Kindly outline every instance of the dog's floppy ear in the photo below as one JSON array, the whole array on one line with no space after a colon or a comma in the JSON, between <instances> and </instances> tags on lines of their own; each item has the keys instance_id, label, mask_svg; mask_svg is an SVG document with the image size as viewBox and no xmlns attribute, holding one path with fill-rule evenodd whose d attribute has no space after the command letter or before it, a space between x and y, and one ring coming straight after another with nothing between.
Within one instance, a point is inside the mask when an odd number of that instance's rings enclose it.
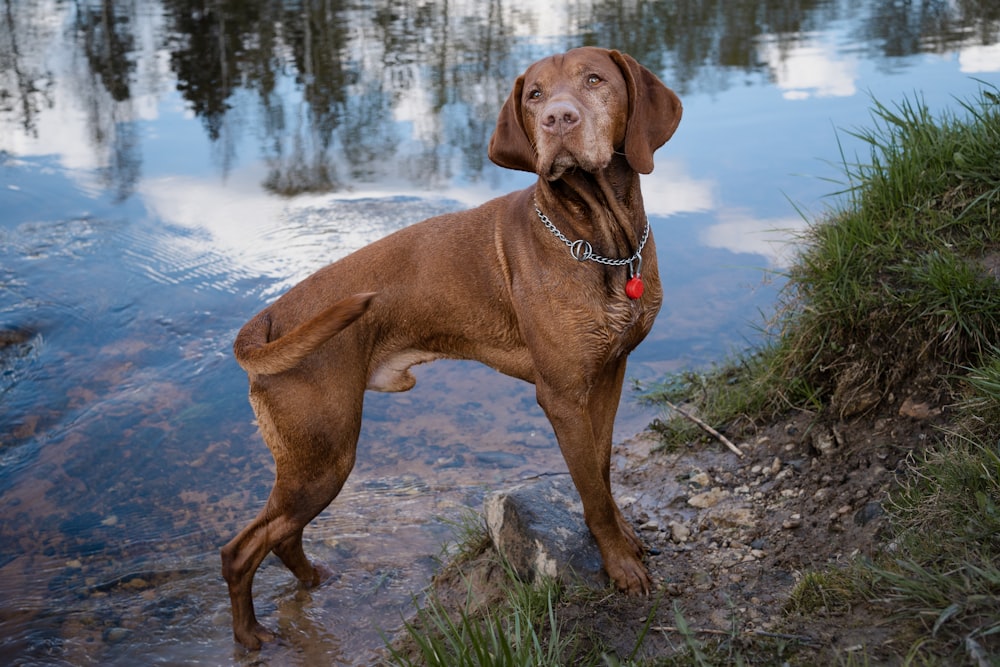
<instances>
[{"instance_id":1,"label":"dog's floppy ear","mask_svg":"<svg viewBox=\"0 0 1000 667\"><path fill-rule=\"evenodd\" d=\"M653 171L653 152L665 143L674 133L682 117L682 105L676 94L668 88L651 72L630 56L611 50L610 55L622 71L628 89L629 107L624 150L629 165L637 172L647 174Z\"/></svg>"},{"instance_id":2,"label":"dog's floppy ear","mask_svg":"<svg viewBox=\"0 0 1000 667\"><path fill-rule=\"evenodd\" d=\"M534 172L536 168L537 156L525 131L521 109L521 98L524 79L523 75L517 78L513 90L500 111L495 130L489 143L488 156L496 164L506 168Z\"/></svg>"}]
</instances>

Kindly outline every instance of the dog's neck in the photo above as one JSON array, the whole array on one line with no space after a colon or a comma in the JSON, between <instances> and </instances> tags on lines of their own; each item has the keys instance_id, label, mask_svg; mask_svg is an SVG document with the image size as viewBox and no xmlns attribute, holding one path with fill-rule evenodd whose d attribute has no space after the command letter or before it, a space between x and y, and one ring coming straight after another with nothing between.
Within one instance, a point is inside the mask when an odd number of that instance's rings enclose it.
<instances>
[{"instance_id":1,"label":"dog's neck","mask_svg":"<svg viewBox=\"0 0 1000 667\"><path fill-rule=\"evenodd\" d=\"M598 252L614 257L627 257L637 250L646 224L638 174L627 167L623 168L616 159L607 169L593 173L577 170L567 172L560 178L554 181L539 179L536 189L536 200L543 211L567 227L564 231L573 237L588 240Z\"/></svg>"}]
</instances>

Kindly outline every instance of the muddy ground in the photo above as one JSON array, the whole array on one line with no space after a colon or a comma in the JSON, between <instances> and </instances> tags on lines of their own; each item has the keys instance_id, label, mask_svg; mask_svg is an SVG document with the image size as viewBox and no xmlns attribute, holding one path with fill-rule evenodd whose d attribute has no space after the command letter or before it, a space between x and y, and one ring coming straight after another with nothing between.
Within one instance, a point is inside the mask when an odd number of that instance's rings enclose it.
<instances>
[{"instance_id":1,"label":"muddy ground","mask_svg":"<svg viewBox=\"0 0 1000 667\"><path fill-rule=\"evenodd\" d=\"M857 660L856 664L897 662L914 641L913 629L890 624L885 607L850 595L840 596L803 587L792 596L803 577L870 556L887 547L885 505L888 493L907 474L907 456L941 437L939 427L949 416L942 397L925 393L889 398L876 413L853 419L829 420L804 412L789 415L773 424L729 437L745 455L740 458L713 438L666 451L655 433L645 433L615 446L613 476L616 497L649 548L646 562L659 591L647 598L630 597L607 590L570 596L557 610L564 633L573 630L623 659L670 656L686 646L675 612L679 609L693 636L715 661L741 658L758 665L789 658L792 664L825 664ZM466 601L471 581L478 603L490 605L503 596L506 584L489 551L469 562L449 567L436 578L434 592L447 605L457 609Z\"/></svg>"}]
</instances>

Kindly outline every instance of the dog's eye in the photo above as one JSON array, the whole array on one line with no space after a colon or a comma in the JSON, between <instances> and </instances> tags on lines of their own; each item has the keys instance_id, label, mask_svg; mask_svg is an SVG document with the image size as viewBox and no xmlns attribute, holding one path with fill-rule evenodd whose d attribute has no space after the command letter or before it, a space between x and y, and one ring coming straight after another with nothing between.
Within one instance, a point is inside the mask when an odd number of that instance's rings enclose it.
<instances>
[{"instance_id":1,"label":"dog's eye","mask_svg":"<svg viewBox=\"0 0 1000 667\"><path fill-rule=\"evenodd\" d=\"M602 79L599 75L595 74L590 74L587 79L587 85L594 86L600 83Z\"/></svg>"},{"instance_id":2,"label":"dog's eye","mask_svg":"<svg viewBox=\"0 0 1000 667\"><path fill-rule=\"evenodd\" d=\"M542 94L540 90L534 89L529 92L528 97L529 99L534 100L541 98Z\"/></svg>"}]
</instances>

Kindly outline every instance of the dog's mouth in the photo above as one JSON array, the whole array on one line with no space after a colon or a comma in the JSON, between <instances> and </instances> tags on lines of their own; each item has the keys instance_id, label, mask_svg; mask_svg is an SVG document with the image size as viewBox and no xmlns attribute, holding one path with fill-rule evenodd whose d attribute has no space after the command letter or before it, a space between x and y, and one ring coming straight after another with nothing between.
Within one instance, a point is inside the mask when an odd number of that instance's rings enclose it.
<instances>
[{"instance_id":1,"label":"dog's mouth","mask_svg":"<svg viewBox=\"0 0 1000 667\"><path fill-rule=\"evenodd\" d=\"M566 171L574 169L579 166L576 159L566 151L557 155L550 163L547 169L541 170L538 172L550 181L555 181L562 177Z\"/></svg>"},{"instance_id":2,"label":"dog's mouth","mask_svg":"<svg viewBox=\"0 0 1000 667\"><path fill-rule=\"evenodd\" d=\"M578 154L564 146L549 159L545 159L540 155L538 174L550 181L555 181L562 177L566 172L578 169L592 173L602 170L607 167L610 162L610 153L607 157L584 153Z\"/></svg>"}]
</instances>

